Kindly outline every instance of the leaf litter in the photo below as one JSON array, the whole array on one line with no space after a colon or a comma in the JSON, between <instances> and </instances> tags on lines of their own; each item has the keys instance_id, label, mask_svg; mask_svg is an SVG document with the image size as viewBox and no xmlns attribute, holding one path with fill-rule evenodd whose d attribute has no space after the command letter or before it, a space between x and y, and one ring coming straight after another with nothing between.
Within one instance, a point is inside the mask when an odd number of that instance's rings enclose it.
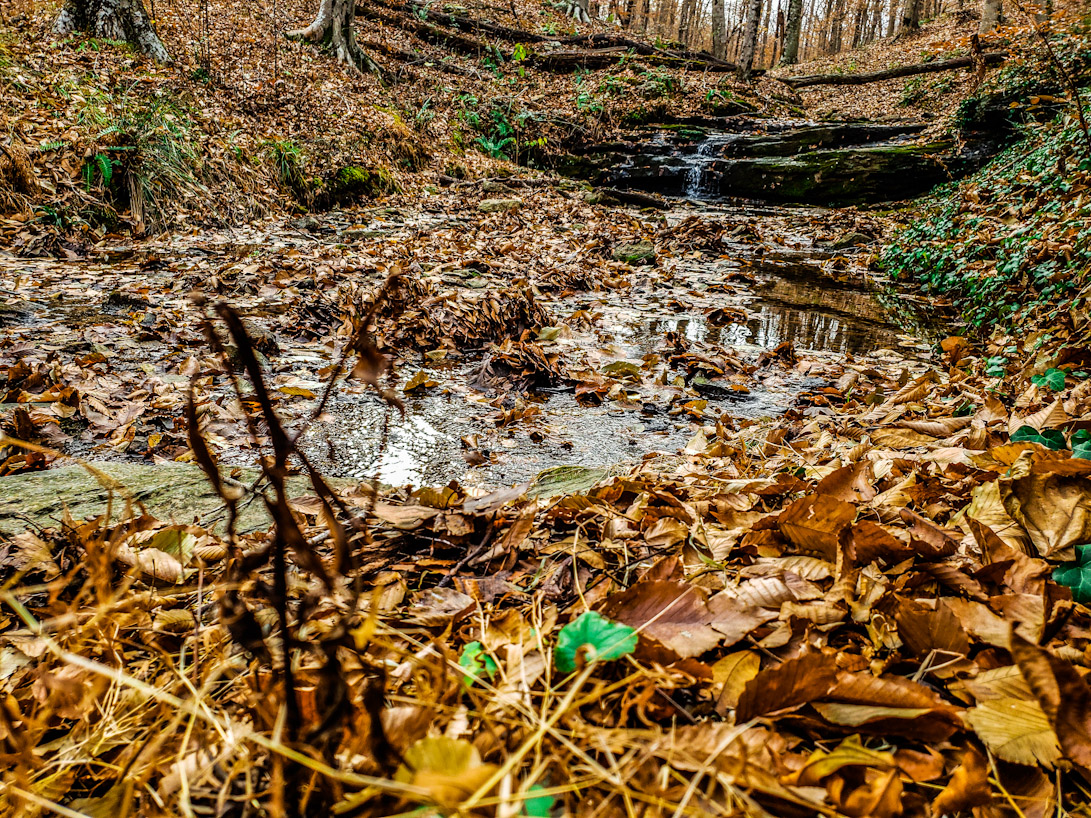
<instances>
[{"instance_id":1,"label":"leaf litter","mask_svg":"<svg viewBox=\"0 0 1091 818\"><path fill-rule=\"evenodd\" d=\"M619 290L631 299L649 279L702 316L715 295L728 325L752 302L724 300L768 272L728 268L707 294L691 286L666 229L549 194L541 225L523 221L533 209L497 216L497 232L456 243L441 221L407 241L378 238L346 250L288 239L271 255L133 256L155 285L67 275L70 303L101 306L33 352L18 327L6 329L7 432L35 444L27 449L5 439L7 472L64 462L56 449L76 437L88 452L198 462L222 496L228 513L220 524L154 520L118 487L115 501L134 509L124 521L66 519L4 542L0 655L7 811L65 806L81 814L235 812L299 803L302 812L392 814L416 809L465 814L617 813L915 815L959 813L1045 815L1071 807L1090 756L1083 551L1091 532L1091 460L1075 456L1091 398L1079 381L1046 374L1076 359L1076 346L1059 346L1039 372L990 377L987 350L947 338L933 354L753 348L667 329L656 354L571 342L595 334L598 292ZM655 401L687 430L684 445L552 492L521 485L332 489L314 465L304 432L331 406L327 383L384 404L393 430L411 393L451 387L450 366L494 414L495 429L539 434L533 387L569 388L581 405L618 407L638 418ZM809 375L784 412L746 418L725 395ZM679 230L709 237L705 252L725 256L747 232L685 220ZM615 263L608 250L621 240L654 242L656 266ZM246 503L264 504L274 524L270 531L235 533L232 520ZM262 466L257 482L226 477L218 462L243 449ZM576 239L545 230L562 212L586 220ZM285 479L298 471L311 483L309 497L291 493ZM566 282L562 271L591 265L603 275ZM516 236L508 251L489 253L499 233ZM451 287L485 277L489 287ZM203 331L183 316L205 315ZM462 443L478 452L485 435Z\"/></svg>"}]
</instances>

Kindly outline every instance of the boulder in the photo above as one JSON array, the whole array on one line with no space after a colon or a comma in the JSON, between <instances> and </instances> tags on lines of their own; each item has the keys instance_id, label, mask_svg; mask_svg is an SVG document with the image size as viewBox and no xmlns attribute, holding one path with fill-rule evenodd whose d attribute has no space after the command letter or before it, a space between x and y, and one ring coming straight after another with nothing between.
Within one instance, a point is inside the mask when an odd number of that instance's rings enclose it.
<instances>
[{"instance_id":1,"label":"boulder","mask_svg":"<svg viewBox=\"0 0 1091 818\"><path fill-rule=\"evenodd\" d=\"M65 509L77 522L105 514L109 508L113 521L120 521L130 508L138 514L144 509L158 519L183 524L198 522L211 530L222 530L226 520L222 502L199 467L187 463L147 464L118 462L93 462L90 469L76 465L0 477L0 533L14 534L36 524L42 527L56 527L64 517ZM271 526L271 520L261 501L242 502L237 528L242 533ZM290 491L298 496L314 492L306 477L292 477L288 483ZM233 479L249 486L259 474L255 469L239 469ZM336 481L343 486L353 481Z\"/></svg>"},{"instance_id":2,"label":"boulder","mask_svg":"<svg viewBox=\"0 0 1091 818\"><path fill-rule=\"evenodd\" d=\"M519 208L522 204L522 199L518 198L489 198L481 201L477 208L479 212L487 213L491 213L511 211Z\"/></svg>"},{"instance_id":3,"label":"boulder","mask_svg":"<svg viewBox=\"0 0 1091 818\"><path fill-rule=\"evenodd\" d=\"M654 246L648 241L622 244L615 247L612 252L612 259L633 265L654 264L656 260L656 254Z\"/></svg>"}]
</instances>

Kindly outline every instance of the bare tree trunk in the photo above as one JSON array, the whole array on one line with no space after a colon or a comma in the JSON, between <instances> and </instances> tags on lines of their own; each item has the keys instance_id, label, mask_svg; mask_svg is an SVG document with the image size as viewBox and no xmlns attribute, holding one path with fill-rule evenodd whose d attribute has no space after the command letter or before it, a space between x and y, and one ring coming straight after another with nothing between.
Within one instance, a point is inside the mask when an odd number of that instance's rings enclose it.
<instances>
[{"instance_id":1,"label":"bare tree trunk","mask_svg":"<svg viewBox=\"0 0 1091 818\"><path fill-rule=\"evenodd\" d=\"M712 0L712 18L711 22L712 40L711 52L716 59L725 60L727 51L726 45L726 24L724 0Z\"/></svg>"},{"instance_id":2,"label":"bare tree trunk","mask_svg":"<svg viewBox=\"0 0 1091 818\"><path fill-rule=\"evenodd\" d=\"M690 48L694 18L696 14L696 0L682 0L679 24L678 39L686 48Z\"/></svg>"},{"instance_id":3,"label":"bare tree trunk","mask_svg":"<svg viewBox=\"0 0 1091 818\"><path fill-rule=\"evenodd\" d=\"M321 0L319 10L313 22L305 28L288 32L287 37L294 39L300 39L319 44L331 50L340 63L353 67L362 72L379 72L379 67L356 43L353 28L355 8L355 0Z\"/></svg>"},{"instance_id":4,"label":"bare tree trunk","mask_svg":"<svg viewBox=\"0 0 1091 818\"><path fill-rule=\"evenodd\" d=\"M156 33L146 13L141 0L67 0L54 23L53 33L59 35L82 31L94 37L130 43L146 56L158 62L165 63L170 62L169 54Z\"/></svg>"},{"instance_id":5,"label":"bare tree trunk","mask_svg":"<svg viewBox=\"0 0 1091 818\"><path fill-rule=\"evenodd\" d=\"M982 15L978 32L979 35L986 35L992 33L1000 24L1002 13L1002 0L983 0L982 7Z\"/></svg>"},{"instance_id":6,"label":"bare tree trunk","mask_svg":"<svg viewBox=\"0 0 1091 818\"><path fill-rule=\"evenodd\" d=\"M781 65L795 65L798 61L799 44L801 31L803 5L803 0L789 0L784 48L781 60Z\"/></svg>"},{"instance_id":7,"label":"bare tree trunk","mask_svg":"<svg viewBox=\"0 0 1091 818\"><path fill-rule=\"evenodd\" d=\"M898 32L899 36L906 33L919 29L920 11L920 0L906 0L906 2Z\"/></svg>"},{"instance_id":8,"label":"bare tree trunk","mask_svg":"<svg viewBox=\"0 0 1091 818\"><path fill-rule=\"evenodd\" d=\"M757 34L763 7L763 0L749 0L746 7L746 20L741 43L739 61L739 78L744 81L748 81L751 75L756 48Z\"/></svg>"}]
</instances>

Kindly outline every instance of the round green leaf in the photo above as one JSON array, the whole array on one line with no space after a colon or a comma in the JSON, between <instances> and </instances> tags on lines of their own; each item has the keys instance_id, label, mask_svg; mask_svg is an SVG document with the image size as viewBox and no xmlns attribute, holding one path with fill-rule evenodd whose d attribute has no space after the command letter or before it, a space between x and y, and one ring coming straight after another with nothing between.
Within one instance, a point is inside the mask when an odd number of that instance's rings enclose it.
<instances>
[{"instance_id":1,"label":"round green leaf","mask_svg":"<svg viewBox=\"0 0 1091 818\"><path fill-rule=\"evenodd\" d=\"M487 653L481 642L473 641L465 646L459 658L459 665L467 671L463 681L469 686L480 678L482 674L487 674L491 681L498 670L498 666L491 656Z\"/></svg>"},{"instance_id":2,"label":"round green leaf","mask_svg":"<svg viewBox=\"0 0 1091 818\"><path fill-rule=\"evenodd\" d=\"M1055 582L1070 588L1074 598L1077 602L1086 603L1091 602L1091 547L1083 546L1078 549L1077 561L1064 564L1055 569L1052 576Z\"/></svg>"},{"instance_id":3,"label":"round green leaf","mask_svg":"<svg viewBox=\"0 0 1091 818\"><path fill-rule=\"evenodd\" d=\"M555 666L563 673L572 673L583 663L598 661L612 661L631 653L636 649L638 638L636 631L632 628L612 621L595 612L587 612L561 629L554 655Z\"/></svg>"}]
</instances>

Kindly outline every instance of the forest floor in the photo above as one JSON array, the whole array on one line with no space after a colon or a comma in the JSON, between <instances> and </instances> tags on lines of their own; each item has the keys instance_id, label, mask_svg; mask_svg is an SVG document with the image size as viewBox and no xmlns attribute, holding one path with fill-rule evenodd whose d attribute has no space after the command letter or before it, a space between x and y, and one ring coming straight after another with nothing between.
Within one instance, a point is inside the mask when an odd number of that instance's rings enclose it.
<instances>
[{"instance_id":1,"label":"forest floor","mask_svg":"<svg viewBox=\"0 0 1091 818\"><path fill-rule=\"evenodd\" d=\"M1091 155L1072 116L1025 125L1022 140L975 176L896 209L773 207L754 202L673 203L667 211L638 211L509 160L576 139L605 140L640 120L747 108L772 116L951 117L972 90L963 79L792 94L770 77L746 87L723 75L631 63L573 75L437 48L386 22L359 33L394 54L422 48L432 65L378 56L397 81L353 76L313 49L276 40L275 32L305 21L311 8L213 8L203 30L195 6L156 2L155 17L180 66L152 68L109 44L40 40L49 12L5 3L0 102L42 189L5 191L1 364L5 373L0 516L0 814L24 815L1087 815L1091 752L1091 570L1081 546L1091 540L1091 352L1084 292L1091 219ZM957 21L939 21L914 37L798 68L800 73L863 69L951 53ZM547 35L575 33L555 10L523 2L487 10L494 22ZM1027 34L1006 33L1022 56L990 83L1047 71ZM339 199L348 167L374 199L354 206ZM1085 32L1074 25L1057 49L1086 55Z\"/></svg>"}]
</instances>

